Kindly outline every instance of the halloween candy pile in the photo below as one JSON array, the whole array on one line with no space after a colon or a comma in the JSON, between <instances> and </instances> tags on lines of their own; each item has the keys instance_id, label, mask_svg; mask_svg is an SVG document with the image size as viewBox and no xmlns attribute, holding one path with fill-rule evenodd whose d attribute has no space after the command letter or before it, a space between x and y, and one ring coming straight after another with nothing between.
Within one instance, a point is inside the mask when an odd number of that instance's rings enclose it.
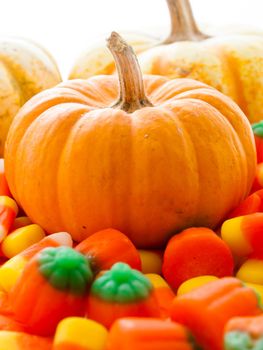
<instances>
[{"instance_id":1,"label":"halloween candy pile","mask_svg":"<svg viewBox=\"0 0 263 350\"><path fill-rule=\"evenodd\" d=\"M0 187L1 266L0 273L0 350L19 350L35 349L44 350L131 350L135 349L168 350L193 350L197 349L212 350L263 349L263 310L262 305L263 289L263 192L259 174L253 184L256 189L228 215L216 231L203 227L188 228L172 237L163 251L137 249L127 236L118 230L106 229L95 233L77 244L67 232L59 232L47 235L43 229L25 216L11 195L5 176L3 159L1 160ZM258 161L263 150L259 123L253 126L257 143Z\"/></svg>"},{"instance_id":2,"label":"halloween candy pile","mask_svg":"<svg viewBox=\"0 0 263 350\"><path fill-rule=\"evenodd\" d=\"M0 140L0 156L5 148L4 159L0 159L0 350L263 350L263 122L262 81L263 59L263 39L255 36L225 39L209 38L198 30L188 0L167 0L172 20L172 32L167 40L150 49L152 41L138 40L136 51L145 51L138 60L131 46L118 33L113 32L108 40L109 51L99 49L81 60L72 71L71 78L90 77L86 80L74 79L54 86L61 79L51 56L42 53L40 60L23 50L22 60L17 59L17 49L5 51L4 67L11 69L5 90L10 111L0 115L5 124ZM44 83L35 85L34 72L27 68L34 66ZM20 90L12 100L6 87ZM144 73L154 73L159 75L142 75L140 64ZM99 72L107 75L95 76Z\"/></svg>"}]
</instances>

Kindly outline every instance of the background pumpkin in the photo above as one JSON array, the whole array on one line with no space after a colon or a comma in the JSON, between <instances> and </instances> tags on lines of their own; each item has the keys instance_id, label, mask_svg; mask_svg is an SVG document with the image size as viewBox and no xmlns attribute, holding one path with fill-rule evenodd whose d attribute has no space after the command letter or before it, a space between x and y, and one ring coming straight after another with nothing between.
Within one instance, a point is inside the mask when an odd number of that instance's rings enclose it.
<instances>
[{"instance_id":1,"label":"background pumpkin","mask_svg":"<svg viewBox=\"0 0 263 350\"><path fill-rule=\"evenodd\" d=\"M4 144L8 130L13 118L22 105L35 94L43 90L58 84L61 80L60 74L54 60L48 52L38 45L28 40L17 38L8 37L6 38L0 38L0 131L0 157L3 157Z\"/></svg>"},{"instance_id":2,"label":"background pumpkin","mask_svg":"<svg viewBox=\"0 0 263 350\"><path fill-rule=\"evenodd\" d=\"M10 129L6 146L6 174L12 193L31 219L49 232L69 231L75 240L79 241L99 230L110 227L118 229L127 235L139 247L158 247L164 244L175 231L191 226L204 226L213 227L248 194L255 173L256 159L253 135L246 117L234 102L214 89L202 83L188 79L171 80L158 76L148 76L144 77L145 91L140 70L133 50L114 32L109 41L109 46L115 58L120 78L120 92L118 100L119 83L115 76L100 76L85 80L72 80L37 95L24 105L16 117Z\"/></svg>"},{"instance_id":3,"label":"background pumpkin","mask_svg":"<svg viewBox=\"0 0 263 350\"><path fill-rule=\"evenodd\" d=\"M263 119L263 82L262 78L263 64L263 39L262 32L257 35L252 30L246 34L231 34L231 28L224 31L230 35L223 35L209 38L198 29L193 16L189 0L167 0L171 17L171 34L164 41L156 40L150 40L145 36L140 39L146 43L145 47L141 46L137 52L144 52L139 56L142 71L147 74L154 74L163 75L173 79L184 77L195 79L212 86L232 98L241 108L251 122ZM98 56L94 50L88 51L77 61L70 74L70 78L86 78L96 74L112 74L113 69L107 69L114 66L105 49L101 49ZM233 29L233 33L239 31Z\"/></svg>"}]
</instances>

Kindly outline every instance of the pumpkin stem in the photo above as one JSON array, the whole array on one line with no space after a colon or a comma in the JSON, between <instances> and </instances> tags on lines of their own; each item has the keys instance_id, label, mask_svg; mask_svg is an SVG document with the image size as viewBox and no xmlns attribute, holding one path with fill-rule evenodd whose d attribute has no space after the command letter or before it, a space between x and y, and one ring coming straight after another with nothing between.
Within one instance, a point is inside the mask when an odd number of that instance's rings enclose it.
<instances>
[{"instance_id":1,"label":"pumpkin stem","mask_svg":"<svg viewBox=\"0 0 263 350\"><path fill-rule=\"evenodd\" d=\"M193 15L192 9L190 4L190 0L166 0L168 5L171 21L171 32L167 39L162 43L167 44L173 43L179 41L200 41L210 37L208 35L204 34L199 30Z\"/></svg>"},{"instance_id":2,"label":"pumpkin stem","mask_svg":"<svg viewBox=\"0 0 263 350\"><path fill-rule=\"evenodd\" d=\"M108 46L114 58L118 73L119 79L120 90L119 97L118 101L111 107L115 108L119 108L129 113L131 113L141 108L149 106L153 106L151 102L148 99L145 93L142 75L137 58L131 46L126 43L118 33L112 32L111 37L107 40Z\"/></svg>"}]
</instances>

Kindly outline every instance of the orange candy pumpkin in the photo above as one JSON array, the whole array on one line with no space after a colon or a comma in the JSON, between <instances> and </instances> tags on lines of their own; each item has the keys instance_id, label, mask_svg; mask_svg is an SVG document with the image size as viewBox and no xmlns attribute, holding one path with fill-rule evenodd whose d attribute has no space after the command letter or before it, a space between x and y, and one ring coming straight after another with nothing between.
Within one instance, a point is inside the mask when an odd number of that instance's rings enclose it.
<instances>
[{"instance_id":1,"label":"orange candy pumpkin","mask_svg":"<svg viewBox=\"0 0 263 350\"><path fill-rule=\"evenodd\" d=\"M214 89L202 83L187 79L170 80L157 76L145 76L143 81L133 50L114 32L109 40L109 46L115 58L119 74L120 86L115 76L100 76L86 80L72 80L37 95L23 106L11 127L6 146L6 175L13 195L31 219L39 224L48 232L66 231L71 233L75 240L80 241L97 231L110 227L123 231L139 247L161 247L175 232L190 226L200 226L215 227L231 209L235 208L249 192L255 173L256 160L254 139L248 120L234 102Z\"/></svg>"}]
</instances>

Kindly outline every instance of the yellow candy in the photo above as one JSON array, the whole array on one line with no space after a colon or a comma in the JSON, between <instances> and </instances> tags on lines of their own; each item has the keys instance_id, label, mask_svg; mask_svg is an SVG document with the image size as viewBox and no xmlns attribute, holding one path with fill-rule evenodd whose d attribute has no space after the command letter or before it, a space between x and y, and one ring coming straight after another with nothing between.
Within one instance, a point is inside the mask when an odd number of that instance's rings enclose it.
<instances>
[{"instance_id":1,"label":"yellow candy","mask_svg":"<svg viewBox=\"0 0 263 350\"><path fill-rule=\"evenodd\" d=\"M242 230L241 229L241 224L244 217L240 216L241 217L236 217L225 221L222 226L221 229L221 236L222 238L229 247L234 254L238 256L247 256L250 252L251 254L252 249L249 243L246 239Z\"/></svg>"},{"instance_id":2,"label":"yellow candy","mask_svg":"<svg viewBox=\"0 0 263 350\"><path fill-rule=\"evenodd\" d=\"M246 286L251 288L255 290L258 294L260 297L262 303L263 300L263 286L261 285L256 284L252 283L245 283Z\"/></svg>"},{"instance_id":3,"label":"yellow candy","mask_svg":"<svg viewBox=\"0 0 263 350\"><path fill-rule=\"evenodd\" d=\"M19 345L17 339L17 334L16 332L4 331L0 331L0 350L8 349L9 350L20 350Z\"/></svg>"},{"instance_id":4,"label":"yellow candy","mask_svg":"<svg viewBox=\"0 0 263 350\"><path fill-rule=\"evenodd\" d=\"M43 348L47 349L49 346L51 349L51 340L22 332L8 331L1 330L0 333L0 350L31 350L43 349Z\"/></svg>"},{"instance_id":5,"label":"yellow candy","mask_svg":"<svg viewBox=\"0 0 263 350\"><path fill-rule=\"evenodd\" d=\"M162 268L162 259L159 253L157 252L145 250L139 250L140 258L141 256L142 267L142 271L144 274L151 273L161 274Z\"/></svg>"},{"instance_id":6,"label":"yellow candy","mask_svg":"<svg viewBox=\"0 0 263 350\"><path fill-rule=\"evenodd\" d=\"M67 348L73 350L75 349L74 345L79 350L104 350L108 333L107 329L103 326L95 321L84 318L78 317L70 317L64 319L59 323L55 334L53 346L52 350L55 350L61 347L62 349L62 345L67 345Z\"/></svg>"},{"instance_id":7,"label":"yellow candy","mask_svg":"<svg viewBox=\"0 0 263 350\"><path fill-rule=\"evenodd\" d=\"M26 264L26 259L22 256L18 255L5 262L0 268L0 286L4 291L9 292L11 289L15 284L17 280L20 276Z\"/></svg>"},{"instance_id":8,"label":"yellow candy","mask_svg":"<svg viewBox=\"0 0 263 350\"><path fill-rule=\"evenodd\" d=\"M145 275L151 282L154 288L159 288L166 287L170 288L169 285L160 275L156 274L151 274L152 273L148 274L145 274Z\"/></svg>"},{"instance_id":9,"label":"yellow candy","mask_svg":"<svg viewBox=\"0 0 263 350\"><path fill-rule=\"evenodd\" d=\"M177 291L177 296L185 294L189 292L210 282L214 281L218 279L218 277L209 275L203 275L205 276L200 276L192 278L186 281L181 284Z\"/></svg>"},{"instance_id":10,"label":"yellow candy","mask_svg":"<svg viewBox=\"0 0 263 350\"><path fill-rule=\"evenodd\" d=\"M262 260L252 259L248 259L242 265L237 273L236 277L245 282L248 282L256 284L263 285L263 262Z\"/></svg>"},{"instance_id":11,"label":"yellow candy","mask_svg":"<svg viewBox=\"0 0 263 350\"><path fill-rule=\"evenodd\" d=\"M11 198L7 196L0 196L0 206L6 206L12 208L16 215L17 215L18 211L18 207L15 201Z\"/></svg>"},{"instance_id":12,"label":"yellow candy","mask_svg":"<svg viewBox=\"0 0 263 350\"><path fill-rule=\"evenodd\" d=\"M35 224L30 225L26 226L16 229L5 238L2 244L2 251L6 257L11 258L18 254L30 246L38 242L45 237L45 233L43 229L39 225Z\"/></svg>"}]
</instances>

